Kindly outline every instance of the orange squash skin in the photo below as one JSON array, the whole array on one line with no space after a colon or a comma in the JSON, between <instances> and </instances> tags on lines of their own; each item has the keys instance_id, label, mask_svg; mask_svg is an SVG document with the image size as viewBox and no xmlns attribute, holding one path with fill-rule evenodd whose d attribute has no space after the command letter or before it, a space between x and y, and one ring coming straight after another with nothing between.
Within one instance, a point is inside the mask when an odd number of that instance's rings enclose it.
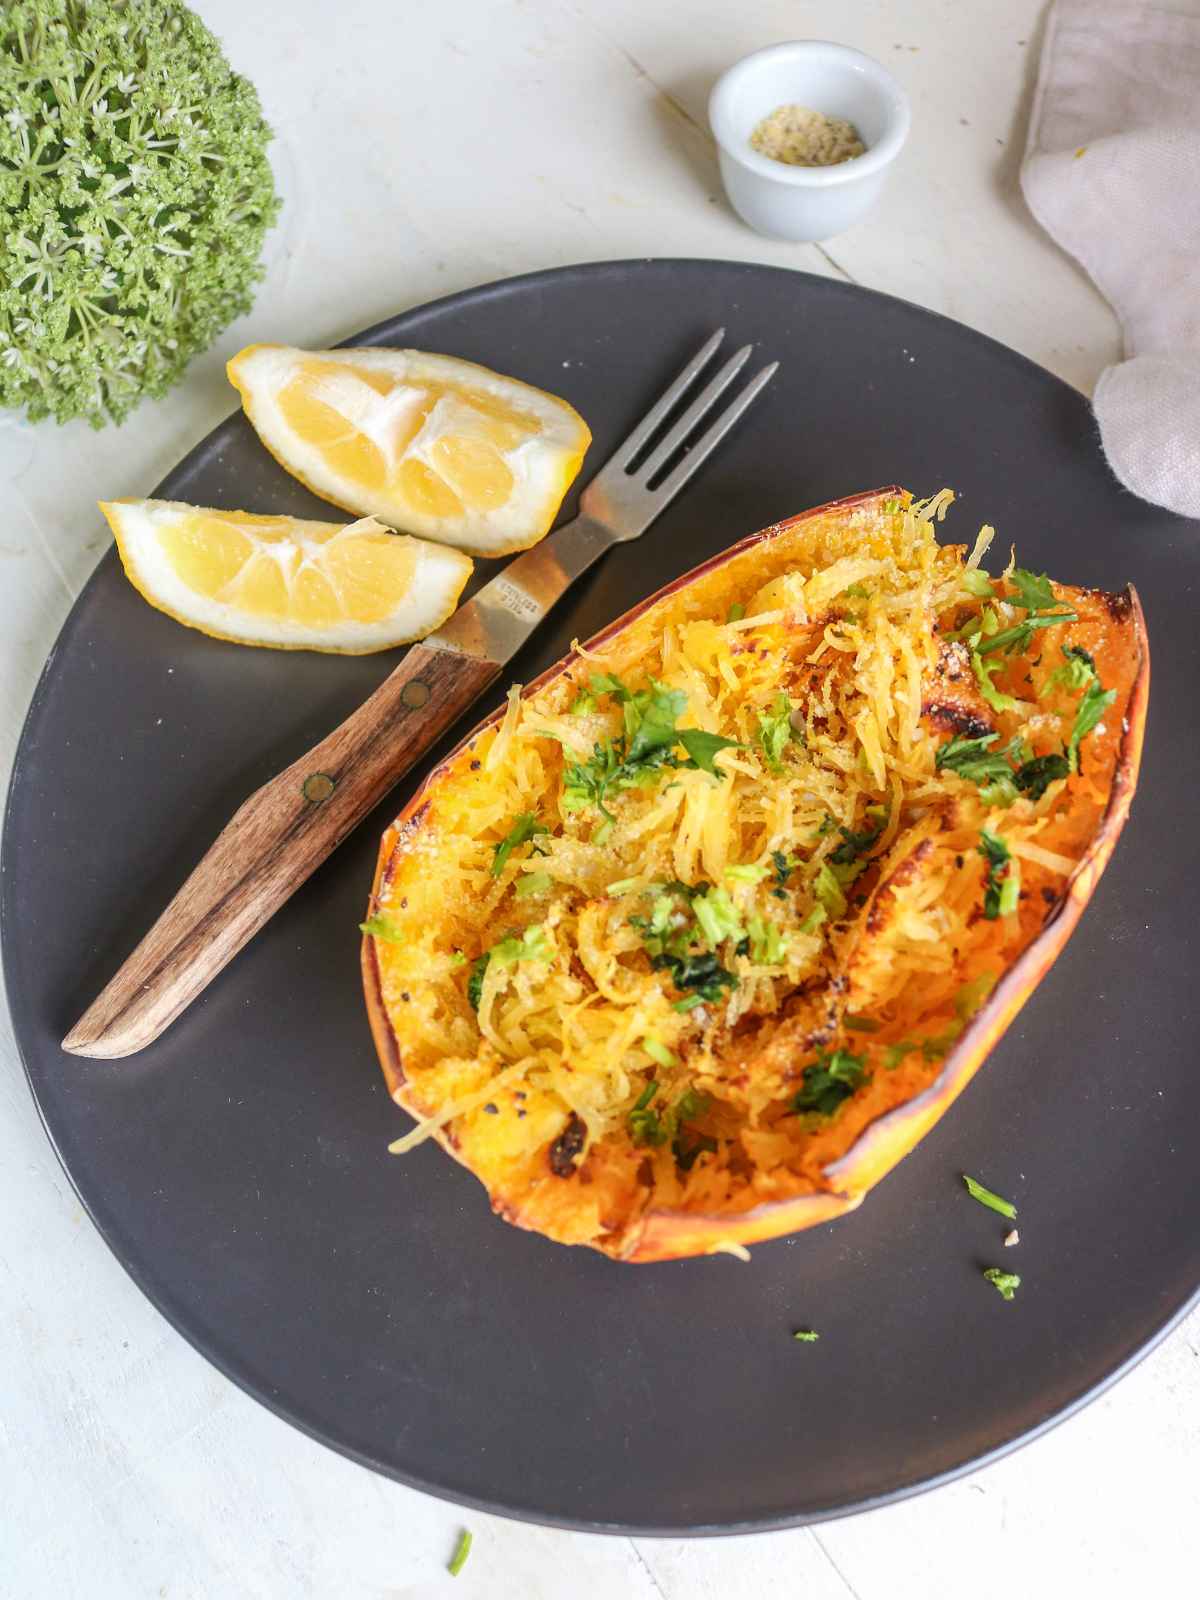
<instances>
[{"instance_id":1,"label":"orange squash skin","mask_svg":"<svg viewBox=\"0 0 1200 1600\"><path fill-rule=\"evenodd\" d=\"M623 1261L645 1263L708 1254L729 1246L747 1246L824 1223L857 1208L867 1193L931 1130L962 1092L1062 950L1106 867L1129 813L1138 778L1148 704L1150 661L1144 615L1135 590L1129 587L1113 624L1131 630L1137 657L1136 672L1127 705L1108 804L1096 832L1071 875L1064 894L1042 928L997 985L948 1052L939 1075L923 1092L869 1124L844 1156L823 1170L830 1190L767 1203L733 1216L648 1208L616 1248L595 1246ZM810 518L853 509L905 492L894 485L818 506L740 541L647 598L587 642L584 649L595 652L642 616L652 605L709 572ZM502 707L478 724L427 778L382 838L368 913L374 915L401 845L421 825L430 792L455 766L477 739L503 717ZM400 1047L385 1004L374 939L366 935L362 941L361 961L368 1018L390 1096L406 1110L405 1079ZM534 694L577 665L581 657L574 650L528 686L525 694ZM519 1210L500 1200L493 1208L515 1226L532 1227ZM453 1133L446 1128L433 1135L447 1153L462 1160Z\"/></svg>"}]
</instances>

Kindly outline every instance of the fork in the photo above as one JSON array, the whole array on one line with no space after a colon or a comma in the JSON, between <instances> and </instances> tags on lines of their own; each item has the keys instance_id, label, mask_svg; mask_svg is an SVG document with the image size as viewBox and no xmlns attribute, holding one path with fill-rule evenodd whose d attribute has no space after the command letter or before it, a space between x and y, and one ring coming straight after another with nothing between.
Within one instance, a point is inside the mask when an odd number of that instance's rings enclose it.
<instances>
[{"instance_id":1,"label":"fork","mask_svg":"<svg viewBox=\"0 0 1200 1600\"><path fill-rule=\"evenodd\" d=\"M248 797L144 938L62 1042L65 1052L112 1059L133 1054L156 1039L495 679L567 589L612 546L638 538L677 495L774 375L778 362L764 366L697 438L692 437L749 360L753 346L743 346L718 369L661 438L655 438L704 374L725 337L723 328L713 334L585 488L577 517L510 562L433 634L410 648L396 669L354 713L314 748Z\"/></svg>"}]
</instances>

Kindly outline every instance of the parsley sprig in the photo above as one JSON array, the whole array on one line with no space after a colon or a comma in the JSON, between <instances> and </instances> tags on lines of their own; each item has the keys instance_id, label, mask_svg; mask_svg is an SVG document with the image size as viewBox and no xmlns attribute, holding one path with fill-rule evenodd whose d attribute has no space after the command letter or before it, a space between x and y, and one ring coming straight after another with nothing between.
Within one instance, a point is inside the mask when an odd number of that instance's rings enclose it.
<instances>
[{"instance_id":1,"label":"parsley sprig","mask_svg":"<svg viewBox=\"0 0 1200 1600\"><path fill-rule=\"evenodd\" d=\"M732 937L740 943L748 935L726 890L674 882L664 885L654 899L649 916L631 915L628 922L640 931L653 968L668 972L674 985L685 997L674 1005L680 1011L692 1010L699 1003L720 1001L724 991L738 986L738 977L721 963L713 947Z\"/></svg>"},{"instance_id":2,"label":"parsley sprig","mask_svg":"<svg viewBox=\"0 0 1200 1600\"><path fill-rule=\"evenodd\" d=\"M976 647L980 657L1001 649L1007 654L1022 654L1027 650L1035 631L1059 624L1077 621L1077 613L1070 610L1048 614L1030 614L1021 622L1000 630L980 640Z\"/></svg>"},{"instance_id":3,"label":"parsley sprig","mask_svg":"<svg viewBox=\"0 0 1200 1600\"><path fill-rule=\"evenodd\" d=\"M783 755L791 743L806 744L805 734L792 723L794 708L786 692L781 689L769 710L759 716L755 741L762 750L765 764L770 772L778 774L784 770Z\"/></svg>"},{"instance_id":4,"label":"parsley sprig","mask_svg":"<svg viewBox=\"0 0 1200 1600\"><path fill-rule=\"evenodd\" d=\"M657 1080L652 1080L645 1088L629 1114L628 1123L633 1144L645 1147L660 1147L670 1141L677 1165L688 1171L702 1152L717 1150L716 1140L685 1126L702 1117L711 1106L711 1097L692 1087L687 1089L673 1105L660 1110L655 1104L660 1088Z\"/></svg>"},{"instance_id":5,"label":"parsley sprig","mask_svg":"<svg viewBox=\"0 0 1200 1600\"><path fill-rule=\"evenodd\" d=\"M799 1113L812 1113L828 1118L867 1080L865 1059L841 1048L830 1052L820 1052L815 1062L804 1068L802 1086L793 1099L793 1109Z\"/></svg>"},{"instance_id":6,"label":"parsley sprig","mask_svg":"<svg viewBox=\"0 0 1200 1600\"><path fill-rule=\"evenodd\" d=\"M1018 1274L1007 1272L999 1268L994 1267L983 1270L983 1277L993 1284L1004 1300L1012 1301L1021 1283L1021 1279Z\"/></svg>"},{"instance_id":7,"label":"parsley sprig","mask_svg":"<svg viewBox=\"0 0 1200 1600\"><path fill-rule=\"evenodd\" d=\"M1017 1218L1017 1208L1010 1202L989 1189L967 1174L961 1174L963 1181L970 1195L978 1202L1010 1220Z\"/></svg>"},{"instance_id":8,"label":"parsley sprig","mask_svg":"<svg viewBox=\"0 0 1200 1600\"><path fill-rule=\"evenodd\" d=\"M1094 659L1087 650L1079 646L1068 645L1061 648L1065 663L1053 671L1046 680L1046 688L1062 686L1075 692L1083 691L1097 676Z\"/></svg>"},{"instance_id":9,"label":"parsley sprig","mask_svg":"<svg viewBox=\"0 0 1200 1600\"><path fill-rule=\"evenodd\" d=\"M1067 757L1071 771L1078 771L1080 745L1083 738L1098 725L1106 709L1116 698L1116 690L1105 690L1097 678L1093 677L1085 689L1078 704L1071 732L1067 745Z\"/></svg>"},{"instance_id":10,"label":"parsley sprig","mask_svg":"<svg viewBox=\"0 0 1200 1600\"><path fill-rule=\"evenodd\" d=\"M1066 756L1055 754L1031 757L1020 736L1015 736L1001 752L989 749L1000 735L992 733L977 738L953 737L938 748L935 757L935 768L940 771L950 771L980 787L982 800L985 804L1008 807L1020 792L1033 800L1040 799L1051 782L1067 776L1071 770ZM1017 760L1020 764L1013 768L1012 760Z\"/></svg>"},{"instance_id":11,"label":"parsley sprig","mask_svg":"<svg viewBox=\"0 0 1200 1600\"><path fill-rule=\"evenodd\" d=\"M507 936L482 954L472 963L468 978L467 993L468 1003L478 1012L485 973L493 961L499 966L511 966L526 961L550 962L553 955L544 926L540 923L531 925L520 933Z\"/></svg>"},{"instance_id":12,"label":"parsley sprig","mask_svg":"<svg viewBox=\"0 0 1200 1600\"><path fill-rule=\"evenodd\" d=\"M549 832L548 827L537 820L533 813L522 813L517 816L505 837L494 846L493 861L490 870L492 876L500 876L514 849ZM533 846L538 853L544 853L539 845Z\"/></svg>"},{"instance_id":13,"label":"parsley sprig","mask_svg":"<svg viewBox=\"0 0 1200 1600\"><path fill-rule=\"evenodd\" d=\"M724 776L715 764L715 757L724 749L740 747L738 741L697 729L681 729L676 725L688 706L685 693L652 680L645 689L633 691L614 675L600 673L592 675L587 693L593 698L609 694L622 705L624 731L612 739L596 741L590 759L568 763L564 769L561 808L569 812L595 807L609 826L617 821L607 802L616 794L633 788L653 786L667 770L702 769L718 780ZM687 752L683 760L675 752L679 745Z\"/></svg>"},{"instance_id":14,"label":"parsley sprig","mask_svg":"<svg viewBox=\"0 0 1200 1600\"><path fill-rule=\"evenodd\" d=\"M1015 914L1018 910L1020 889L1020 864L1012 855L1004 839L982 828L978 851L987 864L984 900L984 917L991 920Z\"/></svg>"}]
</instances>

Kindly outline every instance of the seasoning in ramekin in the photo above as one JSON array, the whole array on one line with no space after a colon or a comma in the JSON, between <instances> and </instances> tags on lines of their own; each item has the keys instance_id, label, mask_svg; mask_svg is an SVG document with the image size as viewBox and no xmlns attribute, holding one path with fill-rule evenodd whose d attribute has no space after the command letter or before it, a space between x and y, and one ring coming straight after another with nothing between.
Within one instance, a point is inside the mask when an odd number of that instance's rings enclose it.
<instances>
[{"instance_id":1,"label":"seasoning in ramekin","mask_svg":"<svg viewBox=\"0 0 1200 1600\"><path fill-rule=\"evenodd\" d=\"M778 107L758 123L750 137L750 145L757 152L771 159L793 166L818 167L836 165L863 155L866 148L855 126L847 120L829 116L798 104L786 104Z\"/></svg>"}]
</instances>

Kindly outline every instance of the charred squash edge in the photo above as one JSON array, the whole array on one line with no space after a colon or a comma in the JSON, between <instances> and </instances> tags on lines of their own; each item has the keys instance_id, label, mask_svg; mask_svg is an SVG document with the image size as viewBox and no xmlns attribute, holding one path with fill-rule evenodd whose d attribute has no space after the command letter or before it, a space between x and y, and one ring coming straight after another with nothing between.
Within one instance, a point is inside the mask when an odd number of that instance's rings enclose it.
<instances>
[{"instance_id":1,"label":"charred squash edge","mask_svg":"<svg viewBox=\"0 0 1200 1600\"><path fill-rule=\"evenodd\" d=\"M925 1091L870 1123L844 1156L824 1170L832 1190L767 1203L741 1214L721 1215L650 1209L632 1231L619 1260L643 1263L707 1254L726 1244L747 1245L798 1232L855 1210L868 1192L920 1142L957 1099L1062 950L1105 869L1129 813L1138 780L1149 694L1150 660L1143 610L1131 584L1120 596L1129 603L1113 610L1114 624L1133 627L1139 660L1129 699L1107 807L1094 836L1067 883L1066 890L1039 933L1004 976L947 1055L943 1069ZM629 610L584 644L588 652L601 648L658 602L738 556L813 517L857 509L905 492L893 485L820 505L747 537L668 584ZM444 776L465 749L503 718L503 705L474 727L427 777L382 838L368 914L374 915L400 841L421 826L429 790ZM390 1096L406 1110L400 1047L385 1006L374 939L368 935L362 940L362 970L369 1021ZM535 694L582 659L574 649L525 687L524 696ZM448 1154L461 1161L452 1133L444 1129L433 1136ZM505 1214L520 1227L521 1217L505 1208Z\"/></svg>"}]
</instances>

